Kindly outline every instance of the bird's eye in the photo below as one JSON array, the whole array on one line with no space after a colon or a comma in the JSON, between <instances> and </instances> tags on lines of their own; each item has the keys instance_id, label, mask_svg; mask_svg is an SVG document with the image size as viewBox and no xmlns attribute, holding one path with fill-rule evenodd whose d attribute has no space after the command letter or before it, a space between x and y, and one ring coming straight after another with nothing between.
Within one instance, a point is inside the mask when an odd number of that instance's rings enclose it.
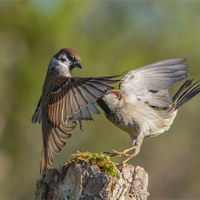
<instances>
[{"instance_id":1,"label":"bird's eye","mask_svg":"<svg viewBox=\"0 0 200 200\"><path fill-rule=\"evenodd\" d=\"M74 60L72 56L70 55L68 56L69 60L73 61Z\"/></svg>"},{"instance_id":2,"label":"bird's eye","mask_svg":"<svg viewBox=\"0 0 200 200\"><path fill-rule=\"evenodd\" d=\"M60 58L61 61L64 62L67 60L64 58Z\"/></svg>"}]
</instances>

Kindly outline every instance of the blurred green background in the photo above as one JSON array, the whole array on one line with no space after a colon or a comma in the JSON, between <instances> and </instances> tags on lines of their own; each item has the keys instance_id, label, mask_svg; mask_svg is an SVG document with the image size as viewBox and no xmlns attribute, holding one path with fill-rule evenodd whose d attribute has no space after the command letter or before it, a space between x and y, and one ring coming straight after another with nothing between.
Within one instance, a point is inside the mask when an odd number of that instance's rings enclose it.
<instances>
[{"instance_id":1,"label":"blurred green background","mask_svg":"<svg viewBox=\"0 0 200 200\"><path fill-rule=\"evenodd\" d=\"M71 1L0 1L0 131L0 199L35 199L36 180L40 179L39 169L40 155L42 143L41 125L35 125L30 122L40 96L48 65L52 56L63 47L70 47L77 51L82 59L83 70L75 69L72 76L92 76L115 75L127 70L129 71L153 62L171 58L186 57L190 72L189 77L198 80L200 75L200 2L194 1ZM170 130L157 137L145 139L140 154L128 163L141 166L149 173L149 185L150 199L200 199L200 193L200 114L200 95L179 110L178 114ZM118 129L108 121L103 115L94 116L94 122L83 122L83 132L78 127L60 155L55 155L55 166L59 165L68 159L70 155L78 150L82 150L100 153L114 149L122 150L131 146L131 141L128 134ZM173 95L181 84L179 83L172 88ZM113 161L119 161L123 158L115 159Z\"/></svg>"}]
</instances>

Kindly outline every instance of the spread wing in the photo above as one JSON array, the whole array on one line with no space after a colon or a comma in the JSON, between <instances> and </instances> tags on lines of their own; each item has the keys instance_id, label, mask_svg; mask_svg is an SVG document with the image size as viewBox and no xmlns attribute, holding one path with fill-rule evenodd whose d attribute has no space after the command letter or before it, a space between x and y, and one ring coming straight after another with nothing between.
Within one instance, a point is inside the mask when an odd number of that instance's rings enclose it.
<instances>
[{"instance_id":1,"label":"spread wing","mask_svg":"<svg viewBox=\"0 0 200 200\"><path fill-rule=\"evenodd\" d=\"M100 113L96 107L95 108L95 103L98 98L102 96L105 92L107 90L113 89L113 87L106 85L114 83L119 81L118 80L110 80L118 76L114 76L95 78L75 78L60 76L57 81L52 91L48 97L49 106L48 113L50 121L56 126L60 126L60 125L69 121L82 120L91 120L92 118L90 111L96 114Z\"/></svg>"},{"instance_id":2,"label":"spread wing","mask_svg":"<svg viewBox=\"0 0 200 200\"><path fill-rule=\"evenodd\" d=\"M147 65L135 70L133 70L126 74L120 83L120 88L122 92L126 97L130 97L134 93L137 97L139 99L151 106L162 107L166 107L172 103L172 98L171 94L169 90L172 85L179 81L186 78L188 71L185 69L189 66L185 64L180 64L186 60L184 57L179 59L174 59L166 60Z\"/></svg>"},{"instance_id":3,"label":"spread wing","mask_svg":"<svg viewBox=\"0 0 200 200\"><path fill-rule=\"evenodd\" d=\"M55 81L53 86L48 94L47 98L48 104L48 124L50 121L51 127L47 130L43 127L43 148L41 158L40 169L41 173L53 162L53 158L51 148L58 154L66 144L62 139L69 139L72 133L76 126L69 127L65 126L67 122L71 121L92 120L91 111L96 114L100 114L99 110L95 107L96 100L104 94L108 90L114 89L113 87L106 85L118 82L120 80L110 80L119 76L113 76L94 78L74 78L62 76L59 76ZM42 114L42 101L40 97L40 99L35 112L32 118L32 122L34 123L38 122L39 123L41 122ZM42 127L45 126L46 121L44 120L42 123Z\"/></svg>"},{"instance_id":4,"label":"spread wing","mask_svg":"<svg viewBox=\"0 0 200 200\"><path fill-rule=\"evenodd\" d=\"M34 123L38 123L36 122L40 123L41 121L42 115L41 100L41 96L40 99L36 108L34 115L32 117L31 122Z\"/></svg>"}]
</instances>

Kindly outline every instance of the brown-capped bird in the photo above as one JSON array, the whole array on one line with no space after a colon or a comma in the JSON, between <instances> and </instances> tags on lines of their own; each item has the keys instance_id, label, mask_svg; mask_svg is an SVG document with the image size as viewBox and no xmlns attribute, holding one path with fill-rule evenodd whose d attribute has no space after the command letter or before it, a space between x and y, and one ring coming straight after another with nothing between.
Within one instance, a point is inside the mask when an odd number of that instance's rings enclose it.
<instances>
[{"instance_id":1,"label":"brown-capped bird","mask_svg":"<svg viewBox=\"0 0 200 200\"><path fill-rule=\"evenodd\" d=\"M94 78L95 77L85 78L71 78L71 70L76 67L82 69L80 56L74 50L67 48L60 50L57 54L53 56L49 65L45 81L43 86L42 93L35 112L32 118L32 123L38 123L42 122L43 146L41 155L40 166L40 173L42 173L50 164L54 162L52 154L52 149L58 154L66 144L62 139L69 139L73 130L75 129L76 125L76 121L80 121L80 128L81 126L81 120L93 120L90 111L96 114L100 113L98 109L95 106L96 100L104 94L106 90L110 90L114 88L108 85L116 82L119 80L110 80L118 76L113 76ZM66 126L69 121L75 122L75 125L70 127Z\"/></svg>"},{"instance_id":2,"label":"brown-capped bird","mask_svg":"<svg viewBox=\"0 0 200 200\"><path fill-rule=\"evenodd\" d=\"M172 59L154 63L129 72L124 76L119 85L119 90L109 90L103 97L98 99L97 102L104 111L107 118L115 125L129 134L132 141L132 147L120 152L113 150L113 153L106 152L112 156L123 156L128 157L121 163L124 163L139 153L144 137L149 136L155 136L160 134L169 129L177 113L177 109L191 99L200 92L200 85L197 85L198 82L192 84L192 80L188 80L184 83L173 97L172 96L169 90L172 85L179 81L186 78L188 73L186 64L180 64L187 59ZM134 150L133 154L127 154L129 150Z\"/></svg>"}]
</instances>

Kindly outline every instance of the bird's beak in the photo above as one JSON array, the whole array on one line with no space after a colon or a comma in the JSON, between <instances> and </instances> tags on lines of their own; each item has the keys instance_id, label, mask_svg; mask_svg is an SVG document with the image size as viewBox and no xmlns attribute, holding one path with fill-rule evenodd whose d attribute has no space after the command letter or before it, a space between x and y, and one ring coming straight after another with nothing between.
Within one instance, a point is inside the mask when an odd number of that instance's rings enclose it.
<instances>
[{"instance_id":1,"label":"bird's beak","mask_svg":"<svg viewBox=\"0 0 200 200\"><path fill-rule=\"evenodd\" d=\"M80 62L73 62L70 68L70 70L71 70L76 67L80 68L81 70L82 68L82 66Z\"/></svg>"}]
</instances>

